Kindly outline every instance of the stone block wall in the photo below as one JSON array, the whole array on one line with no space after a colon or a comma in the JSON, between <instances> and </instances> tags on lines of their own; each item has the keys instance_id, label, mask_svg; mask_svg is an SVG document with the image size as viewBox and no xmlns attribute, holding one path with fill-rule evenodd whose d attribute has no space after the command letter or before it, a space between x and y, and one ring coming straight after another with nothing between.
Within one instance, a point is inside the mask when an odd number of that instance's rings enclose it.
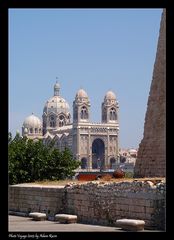
<instances>
[{"instance_id":1,"label":"stone block wall","mask_svg":"<svg viewBox=\"0 0 174 240\"><path fill-rule=\"evenodd\" d=\"M142 140L140 144L134 172L134 177L148 177L161 176L161 177L166 175L166 11L164 8L162 15L160 30L157 49L156 58L154 66L153 76L148 101L144 127L144 135Z\"/></svg>"},{"instance_id":2,"label":"stone block wall","mask_svg":"<svg viewBox=\"0 0 174 240\"><path fill-rule=\"evenodd\" d=\"M62 213L77 214L79 222L94 224L114 226L117 219L124 218L132 218L145 220L146 228L151 228L164 229L165 225L165 185L164 181L154 184L150 181L135 181L131 182L127 181L123 182L109 182L101 183L97 181L79 184L69 184L64 187L40 187L15 185L9 187L9 210L12 211L24 212L28 213L34 211L45 212L52 218L56 213Z\"/></svg>"},{"instance_id":3,"label":"stone block wall","mask_svg":"<svg viewBox=\"0 0 174 240\"><path fill-rule=\"evenodd\" d=\"M18 184L20 185L14 185L9 187L9 210L12 211L28 213L31 212L41 212L46 213L51 216L54 216L55 212L60 212L64 207L64 201L63 203L64 197L64 187L55 187L37 186L33 185L33 186Z\"/></svg>"},{"instance_id":4,"label":"stone block wall","mask_svg":"<svg viewBox=\"0 0 174 240\"><path fill-rule=\"evenodd\" d=\"M164 183L159 183L156 185L149 181L137 181L131 182L127 181L127 182L110 183L100 184L96 182L92 182L87 184L79 185L73 185L65 187L66 195L66 199L65 212L71 214L77 214L79 221L86 223L98 224L105 225L115 225L117 219L128 218L143 219L146 224L146 228L164 228L165 214L165 187Z\"/></svg>"}]
</instances>

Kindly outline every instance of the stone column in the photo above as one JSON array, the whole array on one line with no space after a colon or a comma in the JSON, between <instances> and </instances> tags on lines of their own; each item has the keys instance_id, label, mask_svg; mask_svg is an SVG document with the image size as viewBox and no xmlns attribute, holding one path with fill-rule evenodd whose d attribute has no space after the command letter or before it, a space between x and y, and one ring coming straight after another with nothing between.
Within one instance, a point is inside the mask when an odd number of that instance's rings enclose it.
<instances>
[{"instance_id":1,"label":"stone column","mask_svg":"<svg viewBox=\"0 0 174 240\"><path fill-rule=\"evenodd\" d=\"M109 129L110 129L108 126L107 131L107 155L105 155L105 166L108 165L109 165L109 151L110 153L109 146L110 148L109 139Z\"/></svg>"},{"instance_id":2,"label":"stone column","mask_svg":"<svg viewBox=\"0 0 174 240\"><path fill-rule=\"evenodd\" d=\"M88 127L88 169L91 170L92 168L92 157L91 142L91 137L90 133L91 127Z\"/></svg>"},{"instance_id":3,"label":"stone column","mask_svg":"<svg viewBox=\"0 0 174 240\"><path fill-rule=\"evenodd\" d=\"M116 140L116 157L118 163L118 152L119 154L118 149L118 135L117 133Z\"/></svg>"},{"instance_id":4,"label":"stone column","mask_svg":"<svg viewBox=\"0 0 174 240\"><path fill-rule=\"evenodd\" d=\"M77 159L80 160L80 126L77 126Z\"/></svg>"}]
</instances>

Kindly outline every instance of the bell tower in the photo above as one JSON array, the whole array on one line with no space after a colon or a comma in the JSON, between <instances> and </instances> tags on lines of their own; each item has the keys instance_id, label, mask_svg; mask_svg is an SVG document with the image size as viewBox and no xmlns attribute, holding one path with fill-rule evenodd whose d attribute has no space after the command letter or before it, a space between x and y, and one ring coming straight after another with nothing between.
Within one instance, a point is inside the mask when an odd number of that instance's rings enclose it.
<instances>
[{"instance_id":1,"label":"bell tower","mask_svg":"<svg viewBox=\"0 0 174 240\"><path fill-rule=\"evenodd\" d=\"M73 103L73 121L74 123L83 122L89 122L90 112L90 102L87 93L82 89L80 89L77 93L75 99Z\"/></svg>"},{"instance_id":2,"label":"bell tower","mask_svg":"<svg viewBox=\"0 0 174 240\"><path fill-rule=\"evenodd\" d=\"M102 123L117 123L118 121L118 107L119 109L118 101L116 101L116 97L114 93L112 91L108 91L105 96L104 98L104 102L102 104Z\"/></svg>"}]
</instances>

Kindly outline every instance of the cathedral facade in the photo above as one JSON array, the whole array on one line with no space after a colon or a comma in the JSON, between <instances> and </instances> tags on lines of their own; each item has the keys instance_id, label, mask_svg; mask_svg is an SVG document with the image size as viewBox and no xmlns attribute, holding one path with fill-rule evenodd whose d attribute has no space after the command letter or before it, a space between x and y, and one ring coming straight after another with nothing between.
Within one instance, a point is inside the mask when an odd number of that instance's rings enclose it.
<instances>
[{"instance_id":1,"label":"cathedral facade","mask_svg":"<svg viewBox=\"0 0 174 240\"><path fill-rule=\"evenodd\" d=\"M53 140L55 147L62 150L67 146L72 152L74 157L80 161L81 161L81 168L90 170L93 169L104 169L113 168L118 161L119 148L118 147L118 135L119 131L118 114L118 103L115 95L112 91L108 91L105 96L101 108L101 123L90 123L90 101L86 92L82 88L77 92L73 104L73 120L71 121L70 107L66 100L60 96L60 86L57 82L54 86L54 95L46 102L43 110L42 121L33 114L25 119L22 128L22 135L32 139L42 139L45 145L46 144Z\"/></svg>"}]
</instances>

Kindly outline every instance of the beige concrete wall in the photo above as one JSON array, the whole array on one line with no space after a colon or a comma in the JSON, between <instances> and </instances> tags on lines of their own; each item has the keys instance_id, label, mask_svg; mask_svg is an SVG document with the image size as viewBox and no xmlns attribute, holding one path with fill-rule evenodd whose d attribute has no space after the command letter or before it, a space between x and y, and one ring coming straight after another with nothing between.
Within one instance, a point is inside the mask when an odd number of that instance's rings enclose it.
<instances>
[{"instance_id":1,"label":"beige concrete wall","mask_svg":"<svg viewBox=\"0 0 174 240\"><path fill-rule=\"evenodd\" d=\"M163 182L156 184L146 181L136 181L132 182L107 183L103 184L96 182L91 182L84 184L70 184L64 187L59 188L55 187L27 187L19 185L9 187L9 211L15 211L28 212L35 211L46 212L49 216L53 216L57 213L63 213L76 214L78 217L78 221L86 223L105 225L110 225L114 226L117 219L124 218L128 218L143 219L146 224L146 228L164 228L165 222L165 183Z\"/></svg>"},{"instance_id":2,"label":"beige concrete wall","mask_svg":"<svg viewBox=\"0 0 174 240\"><path fill-rule=\"evenodd\" d=\"M166 176L166 12L164 9L162 16L160 28L160 32L158 42L156 58L154 66L153 77L151 85L150 92L148 100L147 110L145 118L144 131L144 135L142 140L139 146L139 149L135 167L135 177L162 176Z\"/></svg>"}]
</instances>

